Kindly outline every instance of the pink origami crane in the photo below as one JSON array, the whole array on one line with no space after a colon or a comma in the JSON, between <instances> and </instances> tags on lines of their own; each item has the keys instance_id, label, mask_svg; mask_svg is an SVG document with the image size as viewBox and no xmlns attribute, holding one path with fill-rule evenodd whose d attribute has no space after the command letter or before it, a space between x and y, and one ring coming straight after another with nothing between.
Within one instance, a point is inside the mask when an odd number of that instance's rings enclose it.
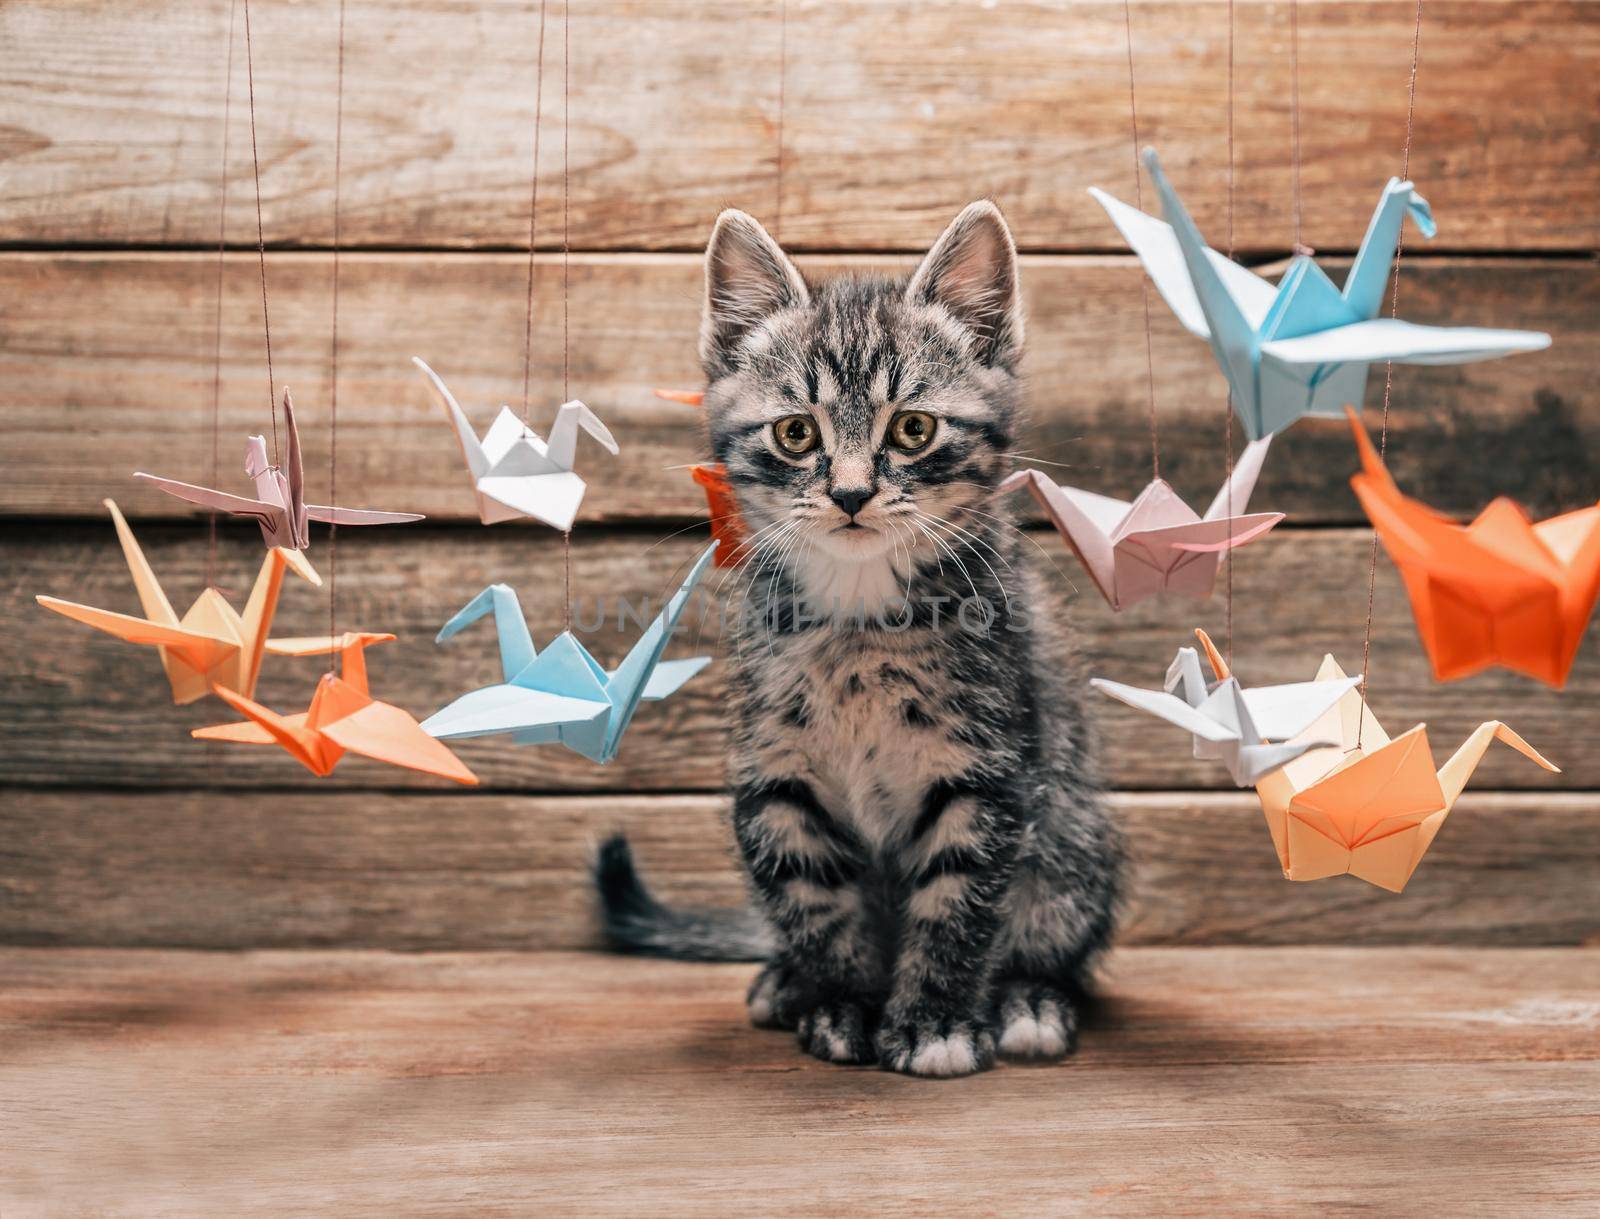
<instances>
[{"instance_id":1,"label":"pink origami crane","mask_svg":"<svg viewBox=\"0 0 1600 1219\"><path fill-rule=\"evenodd\" d=\"M285 389L283 399L287 436L287 459L284 469L269 464L265 438L257 434L247 439L245 471L255 481L258 498L254 500L137 471L134 477L148 481L167 493L203 507L256 519L267 546L303 551L309 544L308 519L341 525L374 525L412 522L424 519L420 514L387 512L305 504L303 489L303 470L296 422L289 390Z\"/></svg>"},{"instance_id":2,"label":"pink origami crane","mask_svg":"<svg viewBox=\"0 0 1600 1219\"><path fill-rule=\"evenodd\" d=\"M1271 442L1270 435L1246 446L1229 479L1201 518L1162 479L1153 480L1132 503L1056 483L1036 469L1018 470L1000 484L1001 493L1027 485L1114 610L1121 610L1166 590L1204 598L1211 594L1222 553L1262 536L1284 518L1282 513L1231 514L1246 508Z\"/></svg>"}]
</instances>

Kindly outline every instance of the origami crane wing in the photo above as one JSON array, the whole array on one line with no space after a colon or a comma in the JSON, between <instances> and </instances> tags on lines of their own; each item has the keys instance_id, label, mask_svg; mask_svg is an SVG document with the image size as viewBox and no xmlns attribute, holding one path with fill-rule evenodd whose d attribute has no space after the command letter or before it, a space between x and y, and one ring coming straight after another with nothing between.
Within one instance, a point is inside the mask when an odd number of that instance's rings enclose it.
<instances>
[{"instance_id":1,"label":"origami crane wing","mask_svg":"<svg viewBox=\"0 0 1600 1219\"><path fill-rule=\"evenodd\" d=\"M523 515L534 518L563 532L569 531L585 493L586 484L580 476L570 470L546 474L506 476L492 475L480 478L477 483L478 492Z\"/></svg>"},{"instance_id":2,"label":"origami crane wing","mask_svg":"<svg viewBox=\"0 0 1600 1219\"><path fill-rule=\"evenodd\" d=\"M613 706L608 700L583 698L508 684L502 684L469 692L422 722L421 729L434 737L465 738L500 734L544 726L591 723L612 714Z\"/></svg>"},{"instance_id":3,"label":"origami crane wing","mask_svg":"<svg viewBox=\"0 0 1600 1219\"><path fill-rule=\"evenodd\" d=\"M162 491L199 506L230 514L255 518L259 522L272 522L284 511L279 505L273 504L142 472L135 472L134 477L152 484Z\"/></svg>"},{"instance_id":4,"label":"origami crane wing","mask_svg":"<svg viewBox=\"0 0 1600 1219\"><path fill-rule=\"evenodd\" d=\"M235 723L210 726L191 730L193 738L241 743L269 745L277 742L278 738L264 726L253 719ZM305 712L279 717L286 727L303 728L307 717Z\"/></svg>"},{"instance_id":5,"label":"origami crane wing","mask_svg":"<svg viewBox=\"0 0 1600 1219\"><path fill-rule=\"evenodd\" d=\"M645 701L657 701L667 698L710 663L710 656L659 662L646 683L641 698ZM614 672L607 675L614 680Z\"/></svg>"},{"instance_id":6,"label":"origami crane wing","mask_svg":"<svg viewBox=\"0 0 1600 1219\"><path fill-rule=\"evenodd\" d=\"M315 505L308 505L304 506L308 519L341 525L376 525L413 522L425 519L422 514L394 512Z\"/></svg>"},{"instance_id":7,"label":"origami crane wing","mask_svg":"<svg viewBox=\"0 0 1600 1219\"><path fill-rule=\"evenodd\" d=\"M239 649L238 641L223 639L178 625L161 624L128 615L81 605L48 596L37 596L36 600L41 606L131 643L167 649L192 668L203 673L235 655Z\"/></svg>"},{"instance_id":8,"label":"origami crane wing","mask_svg":"<svg viewBox=\"0 0 1600 1219\"><path fill-rule=\"evenodd\" d=\"M1092 687L1136 709L1163 719L1206 741L1216 743L1240 740L1238 733L1228 726L1219 723L1176 696L1165 692L1149 690L1095 677L1090 683Z\"/></svg>"},{"instance_id":9,"label":"origami crane wing","mask_svg":"<svg viewBox=\"0 0 1600 1219\"><path fill-rule=\"evenodd\" d=\"M423 730L416 720L400 708L374 699L364 707L325 726L322 734L345 750L382 762L438 775L466 785L477 785L478 779L452 752Z\"/></svg>"},{"instance_id":10,"label":"origami crane wing","mask_svg":"<svg viewBox=\"0 0 1600 1219\"><path fill-rule=\"evenodd\" d=\"M1361 685L1359 677L1292 683L1243 690L1244 705L1263 740L1286 741L1304 734L1333 707L1345 693ZM1315 743L1319 745L1337 743L1331 738Z\"/></svg>"},{"instance_id":11,"label":"origami crane wing","mask_svg":"<svg viewBox=\"0 0 1600 1219\"><path fill-rule=\"evenodd\" d=\"M1473 362L1547 348L1551 341L1549 334L1524 331L1422 325L1391 318L1378 318L1334 327L1302 336L1262 342L1261 355L1285 365L1304 366L1344 363L1369 364L1387 360L1418 365L1442 365Z\"/></svg>"},{"instance_id":12,"label":"origami crane wing","mask_svg":"<svg viewBox=\"0 0 1600 1219\"><path fill-rule=\"evenodd\" d=\"M1156 556L1167 550L1189 553L1219 553L1248 543L1271 529L1285 517L1283 513L1258 513L1216 520L1204 520L1183 524L1130 532L1117 543L1136 543Z\"/></svg>"}]
</instances>

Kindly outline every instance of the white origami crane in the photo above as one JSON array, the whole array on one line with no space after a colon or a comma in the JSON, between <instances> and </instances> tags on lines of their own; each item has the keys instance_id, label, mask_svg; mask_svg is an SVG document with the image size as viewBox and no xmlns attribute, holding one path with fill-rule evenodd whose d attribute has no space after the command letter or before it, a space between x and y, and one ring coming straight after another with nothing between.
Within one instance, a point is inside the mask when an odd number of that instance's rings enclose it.
<instances>
[{"instance_id":1,"label":"white origami crane","mask_svg":"<svg viewBox=\"0 0 1600 1219\"><path fill-rule=\"evenodd\" d=\"M480 520L486 525L528 516L566 532L571 528L587 486L573 470L578 430L580 426L615 456L620 448L602 421L580 400L569 401L560 407L546 442L505 405L481 442L461 407L436 373L420 358L413 359L438 396L455 430L472 479Z\"/></svg>"},{"instance_id":2,"label":"white origami crane","mask_svg":"<svg viewBox=\"0 0 1600 1219\"><path fill-rule=\"evenodd\" d=\"M1409 181L1389 180L1341 292L1310 257L1296 256L1276 286L1208 247L1150 149L1143 156L1158 191L1166 224L1093 187L1090 191L1128 241L1169 306L1189 332L1208 340L1231 389L1234 407L1251 440L1275 433L1305 415L1339 417L1344 403L1362 404L1369 364L1385 360L1424 365L1467 363L1548 347L1551 336L1539 332L1421 325L1379 316L1404 217L1409 214L1427 238L1436 231L1429 206Z\"/></svg>"},{"instance_id":3,"label":"white origami crane","mask_svg":"<svg viewBox=\"0 0 1600 1219\"><path fill-rule=\"evenodd\" d=\"M1164 693L1095 678L1090 685L1124 703L1165 720L1193 734L1195 758L1222 761L1239 787L1252 786L1271 772L1312 750L1338 744L1335 740L1297 739L1347 692L1360 684L1361 677L1296 683L1245 690L1234 676L1208 684L1205 680L1196 650L1181 647L1167 673ZM1219 672L1228 672L1209 637L1198 629L1197 634Z\"/></svg>"},{"instance_id":4,"label":"white origami crane","mask_svg":"<svg viewBox=\"0 0 1600 1219\"><path fill-rule=\"evenodd\" d=\"M1120 610L1165 590L1201 597L1210 596L1222 553L1261 537L1284 517L1278 512L1243 515L1271 442L1269 437L1249 444L1203 517L1196 514L1163 479L1153 480L1132 503L1075 488L1060 485L1038 470L1019 470L999 484L1002 493L1027 484L1114 610Z\"/></svg>"}]
</instances>

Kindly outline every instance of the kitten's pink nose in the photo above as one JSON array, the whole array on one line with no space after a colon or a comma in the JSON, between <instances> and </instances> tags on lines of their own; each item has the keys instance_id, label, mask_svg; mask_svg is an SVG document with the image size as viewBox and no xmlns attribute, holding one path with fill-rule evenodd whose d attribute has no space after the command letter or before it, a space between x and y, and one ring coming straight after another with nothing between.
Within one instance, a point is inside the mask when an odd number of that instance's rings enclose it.
<instances>
[{"instance_id":1,"label":"kitten's pink nose","mask_svg":"<svg viewBox=\"0 0 1600 1219\"><path fill-rule=\"evenodd\" d=\"M830 491L830 499L847 515L854 518L862 506L876 494L877 487L860 487L858 488L835 488Z\"/></svg>"}]
</instances>

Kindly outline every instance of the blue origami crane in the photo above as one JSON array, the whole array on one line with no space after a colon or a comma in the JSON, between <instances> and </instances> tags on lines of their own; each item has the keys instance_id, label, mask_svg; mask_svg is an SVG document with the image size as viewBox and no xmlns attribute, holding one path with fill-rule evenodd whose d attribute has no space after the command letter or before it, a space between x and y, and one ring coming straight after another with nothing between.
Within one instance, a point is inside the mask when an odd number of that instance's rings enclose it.
<instances>
[{"instance_id":1,"label":"blue origami crane","mask_svg":"<svg viewBox=\"0 0 1600 1219\"><path fill-rule=\"evenodd\" d=\"M1208 247L1163 172L1153 149L1142 154L1161 199L1166 224L1093 187L1090 191L1128 241L1169 306L1189 331L1208 340L1230 387L1235 409L1250 440L1276 433L1305 415L1340 417L1344 403L1362 405L1369 364L1382 361L1429 365L1465 363L1548 347L1551 336L1540 332L1431 326L1378 317L1405 216L1409 215L1427 238L1436 231L1429 206L1409 181L1389 180L1341 292L1322 269L1307 256L1297 254L1276 286Z\"/></svg>"},{"instance_id":2,"label":"blue origami crane","mask_svg":"<svg viewBox=\"0 0 1600 1219\"><path fill-rule=\"evenodd\" d=\"M503 584L489 585L444 625L435 640L441 643L488 613L494 615L505 682L466 694L423 722L422 728L434 737L452 739L509 733L517 744L559 743L601 764L615 757L622 737L641 700L666 699L711 661L709 656L662 662L661 655L716 548L715 544L700 555L685 580L614 672L604 670L569 630L537 655L515 591Z\"/></svg>"}]
</instances>

